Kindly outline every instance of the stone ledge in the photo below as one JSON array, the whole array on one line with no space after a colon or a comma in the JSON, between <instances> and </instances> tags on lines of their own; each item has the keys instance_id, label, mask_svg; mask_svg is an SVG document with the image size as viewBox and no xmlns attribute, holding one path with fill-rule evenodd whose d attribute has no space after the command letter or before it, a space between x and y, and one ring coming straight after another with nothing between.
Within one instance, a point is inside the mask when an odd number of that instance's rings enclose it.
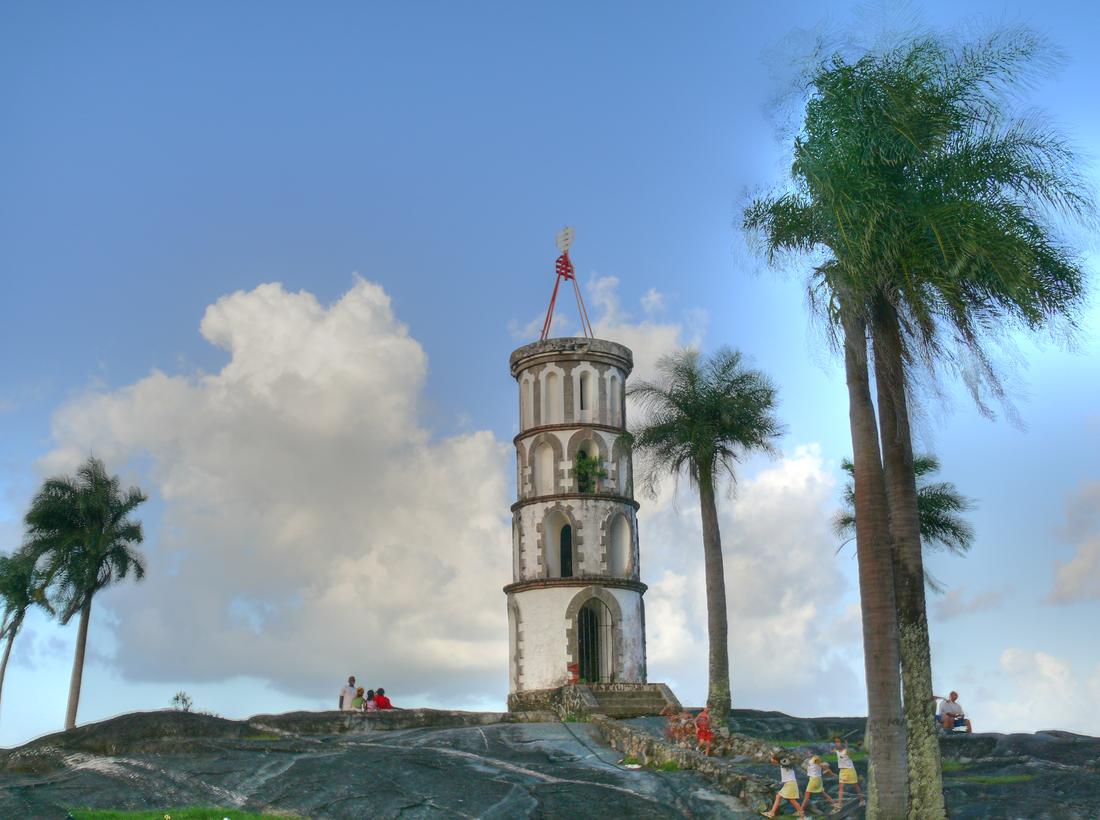
<instances>
[{"instance_id":1,"label":"stone ledge","mask_svg":"<svg viewBox=\"0 0 1100 820\"><path fill-rule=\"evenodd\" d=\"M769 810L778 791L772 783L756 776L735 772L730 765L689 748L683 748L606 717L593 715L590 719L610 746L646 765L657 765L674 762L682 769L693 770L706 778L716 789L739 799L750 810L758 814ZM749 738L743 738L758 757L766 746ZM767 753L770 760L770 749Z\"/></svg>"}]
</instances>

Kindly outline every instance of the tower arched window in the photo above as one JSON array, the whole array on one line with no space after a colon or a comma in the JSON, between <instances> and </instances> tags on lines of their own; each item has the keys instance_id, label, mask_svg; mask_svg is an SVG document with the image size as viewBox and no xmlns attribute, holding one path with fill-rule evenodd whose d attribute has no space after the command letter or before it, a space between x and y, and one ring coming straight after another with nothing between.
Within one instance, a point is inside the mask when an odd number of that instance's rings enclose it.
<instances>
[{"instance_id":1,"label":"tower arched window","mask_svg":"<svg viewBox=\"0 0 1100 820\"><path fill-rule=\"evenodd\" d=\"M555 460L553 449L550 445L544 442L535 449L535 496L549 495L554 493L554 464Z\"/></svg>"},{"instance_id":2,"label":"tower arched window","mask_svg":"<svg viewBox=\"0 0 1100 820\"><path fill-rule=\"evenodd\" d=\"M606 604L598 598L589 598L577 612L577 646L578 678L590 683L603 682L612 682L613 675L612 652L613 641L612 636L613 625L611 613Z\"/></svg>"},{"instance_id":3,"label":"tower arched window","mask_svg":"<svg viewBox=\"0 0 1100 820\"><path fill-rule=\"evenodd\" d=\"M562 424L564 406L561 379L557 372L551 371L546 374L544 381L542 424Z\"/></svg>"},{"instance_id":4,"label":"tower arched window","mask_svg":"<svg viewBox=\"0 0 1100 820\"><path fill-rule=\"evenodd\" d=\"M555 578L572 577L574 573L573 527L569 518L559 510L555 510L546 519L543 528L543 534L545 550L544 563L546 577Z\"/></svg>"},{"instance_id":5,"label":"tower arched window","mask_svg":"<svg viewBox=\"0 0 1100 820\"><path fill-rule=\"evenodd\" d=\"M608 424L615 426L622 426L621 409L622 402L621 389L621 385L618 376L613 375L610 380L608 402Z\"/></svg>"},{"instance_id":6,"label":"tower arched window","mask_svg":"<svg viewBox=\"0 0 1100 820\"><path fill-rule=\"evenodd\" d=\"M598 447L591 439L579 443L574 461L573 475L575 480L576 491L583 493L592 493L600 491L600 480L606 477L608 473L602 462Z\"/></svg>"},{"instance_id":7,"label":"tower arched window","mask_svg":"<svg viewBox=\"0 0 1100 820\"><path fill-rule=\"evenodd\" d=\"M559 539L560 577L565 578L573 577L572 527L567 524L561 528Z\"/></svg>"},{"instance_id":8,"label":"tower arched window","mask_svg":"<svg viewBox=\"0 0 1100 820\"><path fill-rule=\"evenodd\" d=\"M630 572L631 536L629 523L624 515L618 514L612 518L608 536L608 570L611 575L618 577L628 577Z\"/></svg>"},{"instance_id":9,"label":"tower arched window","mask_svg":"<svg viewBox=\"0 0 1100 820\"><path fill-rule=\"evenodd\" d=\"M531 379L525 379L522 384L521 399L521 429L527 429L533 426L533 388Z\"/></svg>"},{"instance_id":10,"label":"tower arched window","mask_svg":"<svg viewBox=\"0 0 1100 820\"><path fill-rule=\"evenodd\" d=\"M589 423L593 420L594 392L593 388L594 384L592 373L586 370L580 372L577 382L578 386L578 407L580 415L580 422Z\"/></svg>"}]
</instances>

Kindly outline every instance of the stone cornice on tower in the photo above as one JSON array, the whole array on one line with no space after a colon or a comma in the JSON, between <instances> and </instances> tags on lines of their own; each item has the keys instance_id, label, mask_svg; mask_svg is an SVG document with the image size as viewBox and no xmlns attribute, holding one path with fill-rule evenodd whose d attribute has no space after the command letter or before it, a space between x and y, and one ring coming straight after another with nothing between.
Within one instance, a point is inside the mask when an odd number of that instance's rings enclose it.
<instances>
[{"instance_id":1,"label":"stone cornice on tower","mask_svg":"<svg viewBox=\"0 0 1100 820\"><path fill-rule=\"evenodd\" d=\"M598 586L608 588L618 588L630 590L642 594L648 590L648 586L642 582L624 578L610 578L605 575L593 575L585 574L567 578L544 578L522 581L506 585L503 590L506 594L535 589L544 589L562 587L581 587Z\"/></svg>"},{"instance_id":2,"label":"stone cornice on tower","mask_svg":"<svg viewBox=\"0 0 1100 820\"><path fill-rule=\"evenodd\" d=\"M620 368L628 375L633 370L633 358L631 350L620 344L604 340L575 337L549 339L529 344L514 351L510 358L510 369L513 377L517 377L520 370L542 363L540 359L550 362L572 359L611 364Z\"/></svg>"},{"instance_id":3,"label":"stone cornice on tower","mask_svg":"<svg viewBox=\"0 0 1100 820\"><path fill-rule=\"evenodd\" d=\"M575 499L583 501L589 501L596 500L621 503L632 507L635 511L640 508L640 504L632 498L605 492L595 492L591 493L557 493L550 495L537 496L520 500L512 504L509 510L514 513L519 509L528 505L551 502L561 499Z\"/></svg>"}]
</instances>

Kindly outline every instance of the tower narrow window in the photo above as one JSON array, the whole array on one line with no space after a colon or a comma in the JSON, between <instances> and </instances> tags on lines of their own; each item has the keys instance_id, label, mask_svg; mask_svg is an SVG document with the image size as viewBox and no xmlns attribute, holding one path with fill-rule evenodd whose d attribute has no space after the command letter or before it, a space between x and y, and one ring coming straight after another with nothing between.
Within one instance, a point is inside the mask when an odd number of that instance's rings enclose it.
<instances>
[{"instance_id":1,"label":"tower narrow window","mask_svg":"<svg viewBox=\"0 0 1100 820\"><path fill-rule=\"evenodd\" d=\"M572 533L571 526L567 524L562 527L560 534L559 546L560 566L560 577L567 578L573 576L572 539Z\"/></svg>"},{"instance_id":2,"label":"tower narrow window","mask_svg":"<svg viewBox=\"0 0 1100 820\"><path fill-rule=\"evenodd\" d=\"M609 531L608 555L607 556L608 570L611 575L618 577L628 577L630 573L630 553L631 537L630 528L625 516L620 514L612 519Z\"/></svg>"},{"instance_id":3,"label":"tower narrow window","mask_svg":"<svg viewBox=\"0 0 1100 820\"><path fill-rule=\"evenodd\" d=\"M538 446L535 452L535 495L540 496L554 494L554 456L553 449L549 444L543 443Z\"/></svg>"},{"instance_id":4,"label":"tower narrow window","mask_svg":"<svg viewBox=\"0 0 1100 820\"><path fill-rule=\"evenodd\" d=\"M578 399L580 418L581 422L590 423L593 419L593 383L592 374L587 371L582 371L579 376L578 381L578 388L579 394Z\"/></svg>"},{"instance_id":5,"label":"tower narrow window","mask_svg":"<svg viewBox=\"0 0 1100 820\"><path fill-rule=\"evenodd\" d=\"M620 382L617 376L612 376L610 383L610 387L608 399L608 424L615 426L622 426L621 411L621 404L622 400Z\"/></svg>"},{"instance_id":6,"label":"tower narrow window","mask_svg":"<svg viewBox=\"0 0 1100 820\"><path fill-rule=\"evenodd\" d=\"M532 381L529 379L525 379L522 386L521 401L521 429L527 429L533 425L533 394Z\"/></svg>"},{"instance_id":7,"label":"tower narrow window","mask_svg":"<svg viewBox=\"0 0 1100 820\"><path fill-rule=\"evenodd\" d=\"M561 380L557 373L551 371L546 374L544 383L542 424L560 424L563 420L563 402Z\"/></svg>"}]
</instances>

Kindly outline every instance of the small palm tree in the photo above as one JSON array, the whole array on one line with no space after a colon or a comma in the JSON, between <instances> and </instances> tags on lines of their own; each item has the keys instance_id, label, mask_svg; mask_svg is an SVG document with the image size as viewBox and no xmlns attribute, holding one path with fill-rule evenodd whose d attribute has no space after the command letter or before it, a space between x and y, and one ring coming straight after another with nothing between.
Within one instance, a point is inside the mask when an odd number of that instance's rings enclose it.
<instances>
[{"instance_id":1,"label":"small palm tree","mask_svg":"<svg viewBox=\"0 0 1100 820\"><path fill-rule=\"evenodd\" d=\"M25 517L26 531L24 550L34 557L51 588L61 624L66 624L79 612L80 617L65 725L66 730L75 727L92 601L97 592L124 579L132 572L136 580L142 580L145 572L144 557L133 547L143 541L142 523L128 516L149 497L135 486L122 493L119 476L108 476L102 460L90 457L77 470L75 478L60 476L47 479L33 500Z\"/></svg>"},{"instance_id":2,"label":"small palm tree","mask_svg":"<svg viewBox=\"0 0 1100 820\"><path fill-rule=\"evenodd\" d=\"M39 605L53 614L53 610L46 597L44 580L37 570L33 555L22 551L9 556L0 556L0 607L4 608L0 622L0 640L6 638L7 642L0 665L0 697L2 693L8 663L14 640L20 631L28 611L32 606Z\"/></svg>"},{"instance_id":3,"label":"small palm tree","mask_svg":"<svg viewBox=\"0 0 1100 820\"><path fill-rule=\"evenodd\" d=\"M913 462L916 484L919 525L922 548L926 551L948 551L960 557L970 550L975 538L974 528L961 514L976 508L976 501L962 494L952 482L930 482L928 478L938 472L941 466L938 458L930 454L914 456ZM854 480L849 480L842 492L842 506L834 515L832 521L834 532L839 538L848 538L841 547L855 537L855 493ZM926 585L935 592L942 593L945 588L925 570L924 576ZM841 468L854 479L854 464L847 457L841 461Z\"/></svg>"},{"instance_id":4,"label":"small palm tree","mask_svg":"<svg viewBox=\"0 0 1100 820\"><path fill-rule=\"evenodd\" d=\"M638 401L644 416L633 432L633 446L644 491L655 498L661 478L686 472L692 486L699 491L702 525L708 617L709 655L708 704L716 725L727 726L731 701L728 652L728 630L723 561L715 491L724 474L735 482L734 464L755 451L777 456L775 441L785 432L785 425L774 415L778 390L766 374L748 366L740 352L723 346L707 359L695 348L685 348L659 360L657 381L636 383L627 393Z\"/></svg>"}]
</instances>

